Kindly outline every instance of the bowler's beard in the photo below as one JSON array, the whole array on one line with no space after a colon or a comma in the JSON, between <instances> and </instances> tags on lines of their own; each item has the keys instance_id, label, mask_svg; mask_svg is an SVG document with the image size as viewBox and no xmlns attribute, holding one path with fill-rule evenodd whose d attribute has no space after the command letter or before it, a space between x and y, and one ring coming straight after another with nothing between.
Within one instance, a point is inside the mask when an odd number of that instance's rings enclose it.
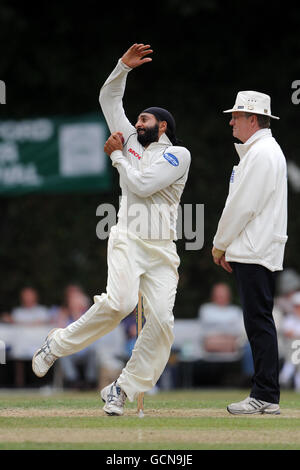
<instances>
[{"instance_id":1,"label":"bowler's beard","mask_svg":"<svg viewBox=\"0 0 300 470\"><path fill-rule=\"evenodd\" d=\"M137 139L142 146L145 147L153 142L157 142L158 141L159 127L156 123L153 127L149 127L142 130L145 132L141 132L141 128L137 130Z\"/></svg>"}]
</instances>

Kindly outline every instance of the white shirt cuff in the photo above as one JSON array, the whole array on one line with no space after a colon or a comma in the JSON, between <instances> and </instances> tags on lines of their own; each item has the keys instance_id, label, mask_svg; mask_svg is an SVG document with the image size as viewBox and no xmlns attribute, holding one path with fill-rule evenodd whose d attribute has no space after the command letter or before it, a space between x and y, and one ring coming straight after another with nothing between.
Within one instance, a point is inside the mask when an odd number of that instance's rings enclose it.
<instances>
[{"instance_id":1,"label":"white shirt cuff","mask_svg":"<svg viewBox=\"0 0 300 470\"><path fill-rule=\"evenodd\" d=\"M127 71L131 71L132 69L132 68L128 66L123 62L121 58L119 60L120 65Z\"/></svg>"},{"instance_id":2,"label":"white shirt cuff","mask_svg":"<svg viewBox=\"0 0 300 470\"><path fill-rule=\"evenodd\" d=\"M121 150L116 150L111 153L110 157L112 161L112 165L114 166L120 161L124 158L123 154Z\"/></svg>"}]
</instances>

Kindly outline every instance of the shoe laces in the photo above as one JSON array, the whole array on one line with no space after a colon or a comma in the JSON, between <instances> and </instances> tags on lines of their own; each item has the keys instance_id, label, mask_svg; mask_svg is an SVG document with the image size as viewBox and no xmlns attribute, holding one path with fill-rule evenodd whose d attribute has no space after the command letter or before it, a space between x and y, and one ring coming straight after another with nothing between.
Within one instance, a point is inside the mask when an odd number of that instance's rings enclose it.
<instances>
[{"instance_id":1,"label":"shoe laces","mask_svg":"<svg viewBox=\"0 0 300 470\"><path fill-rule=\"evenodd\" d=\"M116 381L112 384L112 385L109 392L107 396L107 401L116 405L117 406L123 407L127 397L126 396L125 392L123 392L119 385L118 385Z\"/></svg>"},{"instance_id":2,"label":"shoe laces","mask_svg":"<svg viewBox=\"0 0 300 470\"><path fill-rule=\"evenodd\" d=\"M48 338L45 343L41 348L41 354L43 351L44 355L44 360L48 365L52 365L55 361L57 358L56 356L52 354L50 347L50 341Z\"/></svg>"}]
</instances>

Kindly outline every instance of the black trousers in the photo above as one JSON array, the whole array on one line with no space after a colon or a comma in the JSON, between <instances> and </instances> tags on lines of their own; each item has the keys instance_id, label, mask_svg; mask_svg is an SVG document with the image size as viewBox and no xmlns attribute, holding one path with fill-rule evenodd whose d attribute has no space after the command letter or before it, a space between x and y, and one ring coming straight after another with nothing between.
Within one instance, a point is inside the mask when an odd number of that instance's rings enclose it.
<instances>
[{"instance_id":1,"label":"black trousers","mask_svg":"<svg viewBox=\"0 0 300 470\"><path fill-rule=\"evenodd\" d=\"M236 279L244 316L244 323L247 335L251 346L254 365L254 375L252 379L251 397L272 403L279 403L280 394L279 381L279 369L278 348L277 333L272 313L274 301L275 281L276 274L267 269L261 265L230 262Z\"/></svg>"}]
</instances>

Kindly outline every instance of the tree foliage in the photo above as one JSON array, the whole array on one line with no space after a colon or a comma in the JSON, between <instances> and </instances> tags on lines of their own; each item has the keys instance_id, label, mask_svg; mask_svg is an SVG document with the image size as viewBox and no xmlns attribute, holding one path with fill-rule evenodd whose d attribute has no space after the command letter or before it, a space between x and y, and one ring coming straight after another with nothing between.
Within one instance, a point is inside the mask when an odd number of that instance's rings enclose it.
<instances>
[{"instance_id":1,"label":"tree foliage","mask_svg":"<svg viewBox=\"0 0 300 470\"><path fill-rule=\"evenodd\" d=\"M82 3L64 1L43 3L2 0L0 8L0 35L2 51L0 59L0 77L7 84L7 104L0 109L0 119L76 114L99 110L98 97L100 87L124 51L134 42L150 43L154 50L153 62L130 73L124 103L128 116L133 122L140 111L148 106L163 106L176 116L178 134L193 154L190 174L182 202L205 204L205 245L199 252L185 251L183 241L178 241L178 251L181 258L180 277L175 315L182 317L196 316L199 304L207 299L213 283L224 280L232 284L232 277L213 265L210 253L213 236L225 201L232 166L237 163L227 116L221 113L233 104L238 90L254 89L271 94L273 113L282 119L274 124L273 132L288 159L299 162L299 140L298 136L300 107L291 103L291 83L299 77L300 62L299 45L299 16L295 10L282 2L247 2L212 0L183 2L179 0L169 0L145 4L124 2L119 8L113 3L104 4L88 0ZM52 304L61 302L62 288L70 281L79 281L91 296L104 290L106 286L106 243L96 238L96 208L102 202L118 203L118 179L115 173L113 192L108 194L32 195L0 200L1 220L1 301L0 310L11 309L18 301L18 290L26 283L32 283L40 290L42 303ZM298 213L299 195L291 190L289 198L289 240L286 252L286 264L300 270L300 257L296 249L300 222Z\"/></svg>"}]
</instances>

